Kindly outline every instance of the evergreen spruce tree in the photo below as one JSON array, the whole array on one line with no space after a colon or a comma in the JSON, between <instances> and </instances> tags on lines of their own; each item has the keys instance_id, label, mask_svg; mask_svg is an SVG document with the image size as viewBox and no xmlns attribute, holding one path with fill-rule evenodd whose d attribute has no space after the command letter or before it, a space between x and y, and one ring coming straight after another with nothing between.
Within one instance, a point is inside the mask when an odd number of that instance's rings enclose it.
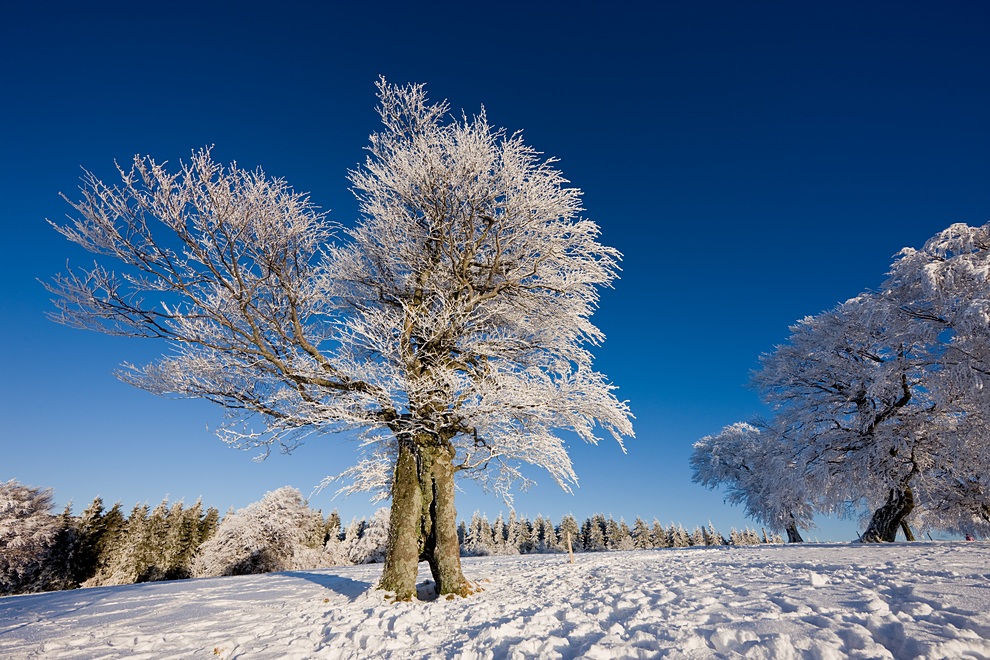
<instances>
[{"instance_id":1,"label":"evergreen spruce tree","mask_svg":"<svg viewBox=\"0 0 990 660\"><path fill-rule=\"evenodd\" d=\"M602 514L594 514L591 519L591 530L592 548L596 551L602 551L608 549L606 537L608 533L608 519Z\"/></svg>"},{"instance_id":2,"label":"evergreen spruce tree","mask_svg":"<svg viewBox=\"0 0 990 660\"><path fill-rule=\"evenodd\" d=\"M567 514L561 520L557 533L558 540L562 551L568 551L568 543L572 552L581 552L583 548L582 536L577 522L575 518L572 514Z\"/></svg>"},{"instance_id":3,"label":"evergreen spruce tree","mask_svg":"<svg viewBox=\"0 0 990 660\"><path fill-rule=\"evenodd\" d=\"M67 505L57 520L54 533L50 540L42 559L40 570L30 586L30 591L57 591L77 588L79 583L76 577L79 571L77 565L80 541L76 521L72 515L71 505Z\"/></svg>"},{"instance_id":4,"label":"evergreen spruce tree","mask_svg":"<svg viewBox=\"0 0 990 660\"><path fill-rule=\"evenodd\" d=\"M654 518L651 533L651 539L654 548L665 548L670 547L669 538L667 532L656 518Z\"/></svg>"},{"instance_id":5,"label":"evergreen spruce tree","mask_svg":"<svg viewBox=\"0 0 990 660\"><path fill-rule=\"evenodd\" d=\"M672 522L668 529L668 547L681 548L689 547L690 543L690 538L681 524L675 525Z\"/></svg>"},{"instance_id":6,"label":"evergreen spruce tree","mask_svg":"<svg viewBox=\"0 0 990 660\"><path fill-rule=\"evenodd\" d=\"M535 552L543 553L552 552L559 552L563 549L560 540L557 535L554 524L550 518L540 516L534 524L534 528L532 536L534 548Z\"/></svg>"},{"instance_id":7,"label":"evergreen spruce tree","mask_svg":"<svg viewBox=\"0 0 990 660\"><path fill-rule=\"evenodd\" d=\"M164 526L164 536L157 544L160 553L155 562L157 574L154 579L159 580L188 578L183 572L182 562L185 552L185 545L188 541L188 535L184 529L186 525L184 503L176 502L167 511L163 518ZM165 501L161 504L164 508Z\"/></svg>"},{"instance_id":8,"label":"evergreen spruce tree","mask_svg":"<svg viewBox=\"0 0 990 660\"><path fill-rule=\"evenodd\" d=\"M81 514L77 522L77 529L79 540L75 564L76 569L75 580L81 584L93 577L98 570L102 540L106 530L106 519L103 500L98 495L93 501Z\"/></svg>"},{"instance_id":9,"label":"evergreen spruce tree","mask_svg":"<svg viewBox=\"0 0 990 660\"><path fill-rule=\"evenodd\" d=\"M637 517L634 522L633 528L631 534L635 549L646 549L655 547L652 537L650 529L641 517Z\"/></svg>"},{"instance_id":10,"label":"evergreen spruce tree","mask_svg":"<svg viewBox=\"0 0 990 660\"><path fill-rule=\"evenodd\" d=\"M148 570L152 565L157 543L153 536L154 530L151 519L151 510L146 504L135 507L128 520L127 544L123 562L120 567L122 571L114 570L123 581L117 584L128 584L138 582L152 572Z\"/></svg>"},{"instance_id":11,"label":"evergreen spruce tree","mask_svg":"<svg viewBox=\"0 0 990 660\"><path fill-rule=\"evenodd\" d=\"M82 585L87 587L105 584L104 580L112 573L111 565L117 555L123 551L123 547L126 542L127 526L127 520L122 510L121 503L117 501L102 517L95 540L95 554L96 560L95 569Z\"/></svg>"},{"instance_id":12,"label":"evergreen spruce tree","mask_svg":"<svg viewBox=\"0 0 990 660\"><path fill-rule=\"evenodd\" d=\"M93 581L93 586L133 584L148 565L148 521L149 509L147 504L137 504L128 516L119 542L112 548L107 559L106 569L97 574Z\"/></svg>"},{"instance_id":13,"label":"evergreen spruce tree","mask_svg":"<svg viewBox=\"0 0 990 660\"><path fill-rule=\"evenodd\" d=\"M589 552L602 551L606 549L605 533L607 522L603 514L595 514L589 519L587 519L582 527L582 537L584 550Z\"/></svg>"},{"instance_id":14,"label":"evergreen spruce tree","mask_svg":"<svg viewBox=\"0 0 990 660\"><path fill-rule=\"evenodd\" d=\"M165 578L165 568L168 552L166 545L169 539L170 515L170 510L167 497L153 509L147 521L140 544L139 557L136 582L143 582L158 581Z\"/></svg>"},{"instance_id":15,"label":"evergreen spruce tree","mask_svg":"<svg viewBox=\"0 0 990 660\"><path fill-rule=\"evenodd\" d=\"M219 526L220 520L219 510L211 506L202 517L199 524L199 543L202 544L211 538L216 532Z\"/></svg>"},{"instance_id":16,"label":"evergreen spruce tree","mask_svg":"<svg viewBox=\"0 0 990 660\"><path fill-rule=\"evenodd\" d=\"M619 533L617 539L616 549L623 551L633 550L636 548L629 525L624 520L620 519L618 526Z\"/></svg>"},{"instance_id":17,"label":"evergreen spruce tree","mask_svg":"<svg viewBox=\"0 0 990 660\"><path fill-rule=\"evenodd\" d=\"M354 564L381 563L384 561L388 539L389 521L390 512L389 508L382 508L375 512L370 521L361 520L359 537L348 547L350 561Z\"/></svg>"},{"instance_id":18,"label":"evergreen spruce tree","mask_svg":"<svg viewBox=\"0 0 990 660\"><path fill-rule=\"evenodd\" d=\"M306 545L314 549L323 549L327 540L327 520L323 515L322 510L316 510L313 514L311 521L309 533L306 540Z\"/></svg>"},{"instance_id":19,"label":"evergreen spruce tree","mask_svg":"<svg viewBox=\"0 0 990 660\"><path fill-rule=\"evenodd\" d=\"M534 553L539 553L547 552L546 551L544 520L542 514L538 514L533 523L529 541Z\"/></svg>"},{"instance_id":20,"label":"evergreen spruce tree","mask_svg":"<svg viewBox=\"0 0 990 660\"><path fill-rule=\"evenodd\" d=\"M544 540L544 547L546 552L563 552L567 551L566 542L557 535L556 527L549 516L544 519L544 530L542 535Z\"/></svg>"},{"instance_id":21,"label":"evergreen spruce tree","mask_svg":"<svg viewBox=\"0 0 990 660\"><path fill-rule=\"evenodd\" d=\"M524 531L521 526L519 517L515 510L510 510L509 518L505 526L505 541L503 551L504 554L520 554L522 545L524 538Z\"/></svg>"},{"instance_id":22,"label":"evergreen spruce tree","mask_svg":"<svg viewBox=\"0 0 990 660\"><path fill-rule=\"evenodd\" d=\"M360 546L360 540L367 523L364 519L353 518L346 531L344 542L347 554L347 560L349 564L359 563L360 557L363 556L363 551Z\"/></svg>"},{"instance_id":23,"label":"evergreen spruce tree","mask_svg":"<svg viewBox=\"0 0 990 660\"><path fill-rule=\"evenodd\" d=\"M703 547L708 545L705 538L705 533L701 527L695 527L689 538L689 544L692 546Z\"/></svg>"},{"instance_id":24,"label":"evergreen spruce tree","mask_svg":"<svg viewBox=\"0 0 990 660\"><path fill-rule=\"evenodd\" d=\"M103 530L104 505L101 497L97 496L93 501L81 514L76 522L78 541L75 563L75 580L80 584L94 575L97 567L98 555L97 545Z\"/></svg>"},{"instance_id":25,"label":"evergreen spruce tree","mask_svg":"<svg viewBox=\"0 0 990 660\"><path fill-rule=\"evenodd\" d=\"M507 537L507 532L503 516L500 512L491 526L492 534L492 554L505 554L505 548Z\"/></svg>"},{"instance_id":26,"label":"evergreen spruce tree","mask_svg":"<svg viewBox=\"0 0 990 660\"><path fill-rule=\"evenodd\" d=\"M608 550L618 550L620 541L621 534L618 523L610 516L605 523L604 537L605 539L605 548Z\"/></svg>"},{"instance_id":27,"label":"evergreen spruce tree","mask_svg":"<svg viewBox=\"0 0 990 660\"><path fill-rule=\"evenodd\" d=\"M342 533L342 523L338 512L335 508L327 518L325 525L325 541L322 554L322 563L327 566L334 566L347 564L349 560L347 554Z\"/></svg>"},{"instance_id":28,"label":"evergreen spruce tree","mask_svg":"<svg viewBox=\"0 0 990 660\"><path fill-rule=\"evenodd\" d=\"M708 525L704 530L706 545L713 546L726 545L726 540L715 529L711 521L710 520Z\"/></svg>"},{"instance_id":29,"label":"evergreen spruce tree","mask_svg":"<svg viewBox=\"0 0 990 660\"><path fill-rule=\"evenodd\" d=\"M327 533L329 537L335 536L339 539L342 528L342 523L338 512L335 508L328 517L327 522Z\"/></svg>"},{"instance_id":30,"label":"evergreen spruce tree","mask_svg":"<svg viewBox=\"0 0 990 660\"><path fill-rule=\"evenodd\" d=\"M591 531L592 523L591 518L586 518L584 522L581 524L580 531L580 539L577 544L581 546L582 550L588 550L591 543Z\"/></svg>"},{"instance_id":31,"label":"evergreen spruce tree","mask_svg":"<svg viewBox=\"0 0 990 660\"><path fill-rule=\"evenodd\" d=\"M492 541L493 538L491 526L486 517L476 510L472 516L470 524L468 529L465 550L467 554L474 556L485 556L493 554Z\"/></svg>"},{"instance_id":32,"label":"evergreen spruce tree","mask_svg":"<svg viewBox=\"0 0 990 660\"><path fill-rule=\"evenodd\" d=\"M520 553L526 554L535 552L535 547L532 541L533 527L532 523L524 516L518 519L516 524L517 530L515 535L517 539L517 548Z\"/></svg>"},{"instance_id":33,"label":"evergreen spruce tree","mask_svg":"<svg viewBox=\"0 0 990 660\"><path fill-rule=\"evenodd\" d=\"M168 537L166 545L166 553L164 561L164 574L163 579L171 580L176 579L185 579L192 576L192 563L196 552L199 546L204 540L201 535L203 513L201 500L197 500L191 508L184 509L182 503L174 504L168 515Z\"/></svg>"}]
</instances>

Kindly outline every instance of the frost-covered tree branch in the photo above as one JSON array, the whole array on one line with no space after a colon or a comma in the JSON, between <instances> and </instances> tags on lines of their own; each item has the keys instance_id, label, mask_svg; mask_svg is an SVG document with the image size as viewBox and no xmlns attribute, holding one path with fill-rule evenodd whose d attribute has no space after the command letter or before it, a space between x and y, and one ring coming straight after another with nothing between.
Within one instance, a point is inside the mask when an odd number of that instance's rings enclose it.
<instances>
[{"instance_id":1,"label":"frost-covered tree branch","mask_svg":"<svg viewBox=\"0 0 990 660\"><path fill-rule=\"evenodd\" d=\"M240 413L239 420L260 422L260 428L226 427L226 438L251 444L271 444L303 427L348 426L382 423L394 412L388 393L364 379L358 368L327 355L342 310L317 285L325 275L321 254L335 230L324 214L281 180L267 178L261 170L247 172L234 165L227 170L213 161L208 149L196 153L174 174L149 158L135 158L129 171L118 167L121 183L110 187L88 172L83 179L82 201L71 203L78 215L68 224L53 226L67 238L99 256L115 259L122 268L120 275L97 263L92 268L70 271L47 285L59 310L52 317L63 324L121 335L167 339L174 351L146 368L128 366L119 373L123 380L153 392L208 399Z\"/></svg>"},{"instance_id":2,"label":"frost-covered tree branch","mask_svg":"<svg viewBox=\"0 0 990 660\"><path fill-rule=\"evenodd\" d=\"M736 462L751 458L754 446L785 440L783 452L793 458L801 480L780 479L779 487L787 497L811 492L814 511L840 514L863 506L871 512L864 540L892 540L900 527L909 537L908 516L922 526L974 532L987 526L988 488L990 409L986 395L990 348L990 225L971 227L959 224L937 234L921 250L903 249L880 291L861 294L836 308L797 322L788 341L763 358L753 381L774 412L771 435L748 433L749 443L729 442L733 426L696 444L696 477L707 485L723 484L730 488L730 499L764 505L762 491L737 472L718 473L719 453L728 453ZM759 517L766 513L759 509L749 512Z\"/></svg>"}]
</instances>

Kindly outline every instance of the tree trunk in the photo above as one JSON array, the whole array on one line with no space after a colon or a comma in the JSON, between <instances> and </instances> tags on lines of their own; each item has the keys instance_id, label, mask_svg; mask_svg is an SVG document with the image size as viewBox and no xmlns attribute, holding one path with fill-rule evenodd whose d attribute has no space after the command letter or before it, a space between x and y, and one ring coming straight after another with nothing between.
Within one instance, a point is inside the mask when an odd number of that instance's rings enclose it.
<instances>
[{"instance_id":1,"label":"tree trunk","mask_svg":"<svg viewBox=\"0 0 990 660\"><path fill-rule=\"evenodd\" d=\"M379 588L386 591L394 592L396 600L403 601L412 600L416 594L416 581L420 551L422 496L418 475L416 448L411 437L400 435L398 439L399 451L394 473L388 542L384 566Z\"/></svg>"},{"instance_id":2,"label":"tree trunk","mask_svg":"<svg viewBox=\"0 0 990 660\"><path fill-rule=\"evenodd\" d=\"M905 518L913 511L915 504L912 489L906 484L901 487L891 489L885 504L875 511L867 528L862 537L862 542L895 542L897 532Z\"/></svg>"},{"instance_id":3,"label":"tree trunk","mask_svg":"<svg viewBox=\"0 0 990 660\"><path fill-rule=\"evenodd\" d=\"M903 533L906 541L912 542L916 540L914 535L906 519L902 519L900 526Z\"/></svg>"},{"instance_id":4,"label":"tree trunk","mask_svg":"<svg viewBox=\"0 0 990 660\"><path fill-rule=\"evenodd\" d=\"M461 571L460 550L457 534L456 510L454 504L455 489L453 463L454 451L451 446L420 446L421 456L419 479L422 492L423 542L420 559L428 562L436 585L436 591L441 596L451 594L466 596L473 592Z\"/></svg>"},{"instance_id":5,"label":"tree trunk","mask_svg":"<svg viewBox=\"0 0 990 660\"><path fill-rule=\"evenodd\" d=\"M419 561L428 561L439 595L468 595L474 591L463 575L461 568L454 496L453 448L446 443L438 444L432 435L400 436L398 459L396 463L386 560L379 588L395 593L396 600L410 600L416 596L416 579Z\"/></svg>"},{"instance_id":6,"label":"tree trunk","mask_svg":"<svg viewBox=\"0 0 990 660\"><path fill-rule=\"evenodd\" d=\"M787 543L802 543L803 539L798 530L795 522L793 520L788 523L785 529L787 536Z\"/></svg>"}]
</instances>

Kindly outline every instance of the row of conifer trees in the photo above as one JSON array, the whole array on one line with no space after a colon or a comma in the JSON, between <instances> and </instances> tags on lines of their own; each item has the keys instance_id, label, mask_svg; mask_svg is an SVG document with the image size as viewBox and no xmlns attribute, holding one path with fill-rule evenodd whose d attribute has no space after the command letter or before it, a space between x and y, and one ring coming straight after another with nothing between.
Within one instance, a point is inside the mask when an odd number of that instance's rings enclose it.
<instances>
[{"instance_id":1,"label":"row of conifer trees","mask_svg":"<svg viewBox=\"0 0 990 660\"><path fill-rule=\"evenodd\" d=\"M511 512L507 521L500 513L493 523L476 511L469 524L462 522L458 530L463 555L486 555L564 552L585 552L663 548L682 548L695 546L752 545L763 543L782 543L782 538L777 534L758 533L748 528L742 531L732 529L728 538L716 531L711 523L688 532L681 524L671 523L666 529L656 518L650 525L638 516L631 527L623 520L617 521L600 513L588 518L579 526L575 516L565 515L558 525L540 515L532 522Z\"/></svg>"},{"instance_id":2,"label":"row of conifer trees","mask_svg":"<svg viewBox=\"0 0 990 660\"><path fill-rule=\"evenodd\" d=\"M345 529L336 510L326 516L310 507L299 491L288 486L266 494L260 501L221 517L217 508L163 501L154 508L139 503L126 516L119 502L107 509L99 496L77 517L68 506L61 514L54 513L52 491L33 488L13 481L0 484L0 595L198 577L260 573L281 570L301 570L383 561L388 531L388 509L379 509L370 520L356 518ZM769 537L747 530L723 537L710 524L688 533L681 524L664 527L655 520L650 526L638 517L632 526L597 513L580 524L569 514L557 524L542 515L532 521L511 511L507 520L500 514L492 521L476 511L469 523L462 522L458 528L463 555L483 555L595 551L781 542L779 536Z\"/></svg>"}]
</instances>

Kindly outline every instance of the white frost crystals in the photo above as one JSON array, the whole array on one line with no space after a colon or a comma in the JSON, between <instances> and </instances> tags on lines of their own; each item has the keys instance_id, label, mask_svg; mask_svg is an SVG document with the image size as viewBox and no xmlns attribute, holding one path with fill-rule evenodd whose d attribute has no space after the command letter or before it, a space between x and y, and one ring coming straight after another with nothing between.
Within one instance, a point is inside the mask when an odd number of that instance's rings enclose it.
<instances>
[{"instance_id":1,"label":"white frost crystals","mask_svg":"<svg viewBox=\"0 0 990 660\"><path fill-rule=\"evenodd\" d=\"M990 403L985 388L990 371L990 225L975 227L957 223L929 240L922 250L903 249L880 291L864 293L828 311L797 322L788 341L763 357L753 382L773 410L773 417L742 433L736 424L696 443L692 460L696 480L710 487L728 485L730 501L746 502L747 512L770 525L780 525L788 514L807 527L814 512L845 514L866 510L869 521L862 539L872 541L893 541L899 529L911 537L911 526L965 533L990 533Z\"/></svg>"},{"instance_id":2,"label":"white frost crystals","mask_svg":"<svg viewBox=\"0 0 990 660\"><path fill-rule=\"evenodd\" d=\"M53 495L51 490L29 487L12 480L5 483L0 482L0 596L28 589L31 585L40 583L45 587L43 578L44 556L53 545L58 529L55 518L52 514Z\"/></svg>"},{"instance_id":3,"label":"white frost crystals","mask_svg":"<svg viewBox=\"0 0 990 660\"><path fill-rule=\"evenodd\" d=\"M372 137L364 167L349 173L363 219L348 235L351 241L329 249L326 264L335 295L353 310L345 337L353 363L375 371L360 376L380 386L405 415L429 417L458 434L453 438L460 467L499 466L492 481L484 469L470 473L506 495L511 483L522 477L514 465L523 461L542 466L564 488L577 480L556 428L570 429L588 442L597 442L596 424L619 441L632 433L628 408L612 395L613 387L592 368L592 355L583 345L605 339L589 319L598 302L597 287L610 285L616 275L619 252L598 243L598 225L580 218L580 190L565 187L566 179L516 134L510 136L489 126L484 110L476 117L447 122L447 104L428 105L423 86L393 87L379 83L380 112L386 130Z\"/></svg>"},{"instance_id":4,"label":"white frost crystals","mask_svg":"<svg viewBox=\"0 0 990 660\"><path fill-rule=\"evenodd\" d=\"M452 120L446 103L429 104L422 85L392 86L381 80L378 85L383 131L371 137L366 163L348 175L362 213L354 226L343 230L282 180L214 162L209 149L198 152L174 174L150 158L137 158L114 187L87 172L71 223L54 225L66 238L123 269L119 275L101 264L61 275L48 285L58 307L57 322L113 334L166 339L172 350L150 366L123 368L120 378L154 393L206 399L224 406L233 419L220 436L236 445L290 449L312 432L361 430L370 455L358 468L358 489L389 488L399 435L434 434L455 449L454 466L504 494L521 481L520 462L541 466L565 489L577 481L558 430L571 431L587 442L632 435L631 414L605 377L594 370L589 349L605 338L589 320L598 303L598 287L610 286L617 276L619 252L598 242L599 226L581 217L580 192L518 135L491 128L484 113Z\"/></svg>"}]
</instances>

